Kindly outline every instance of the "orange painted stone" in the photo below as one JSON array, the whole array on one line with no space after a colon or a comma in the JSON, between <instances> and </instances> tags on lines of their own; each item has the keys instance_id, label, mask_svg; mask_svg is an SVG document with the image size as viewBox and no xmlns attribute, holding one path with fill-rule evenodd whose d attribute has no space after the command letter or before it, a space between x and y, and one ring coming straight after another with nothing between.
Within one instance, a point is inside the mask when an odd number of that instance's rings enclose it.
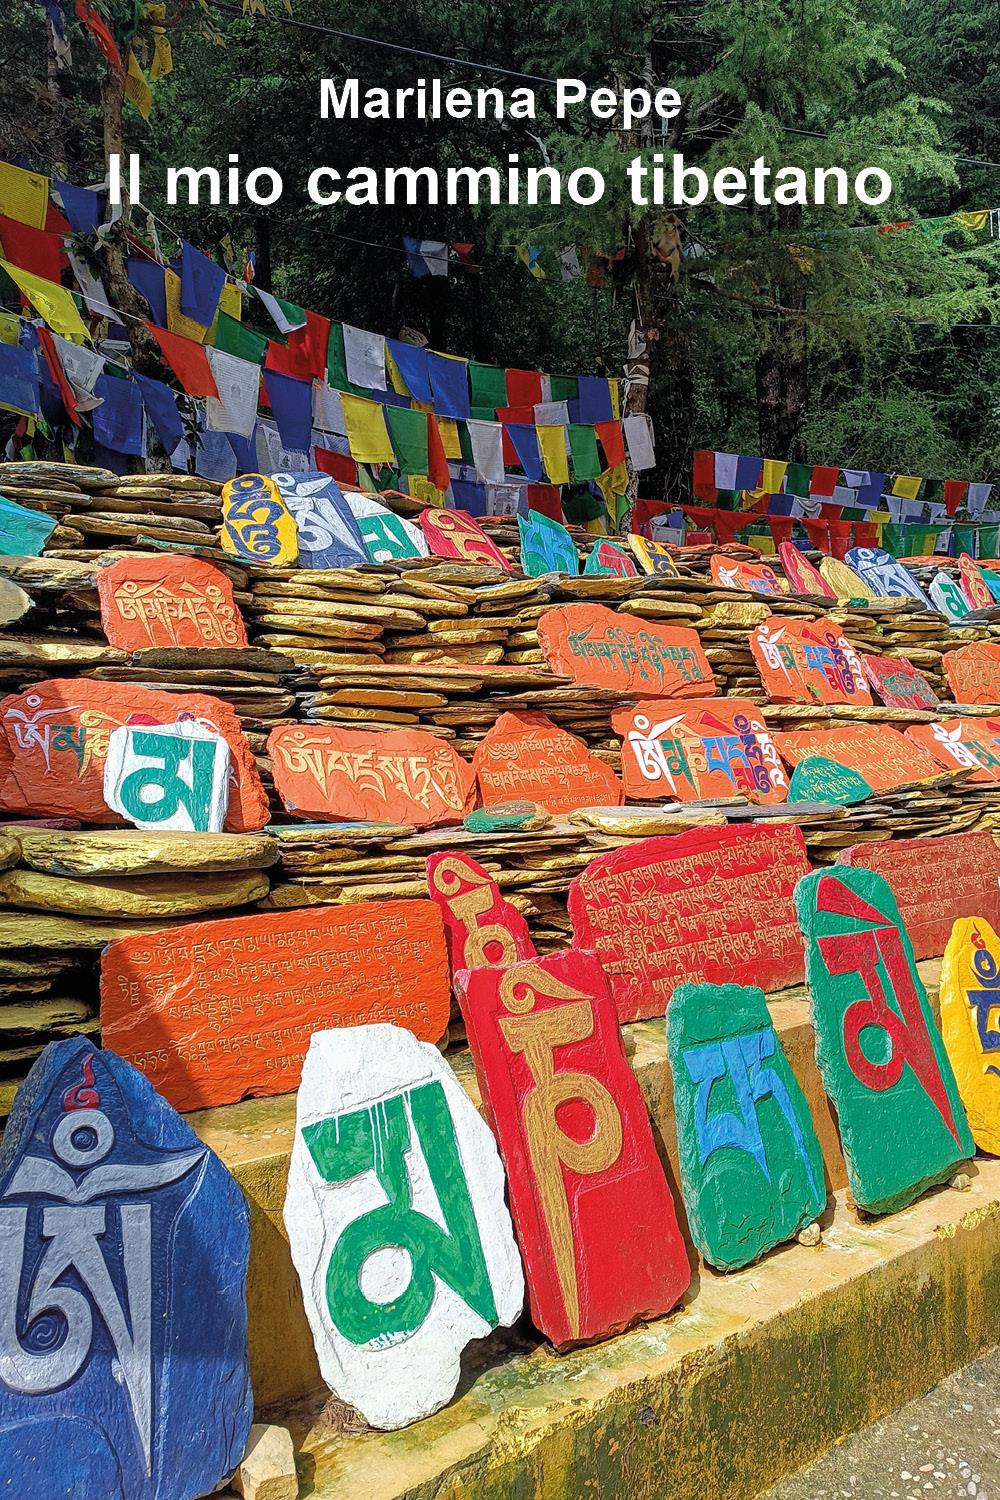
<instances>
[{"instance_id":1,"label":"orange painted stone","mask_svg":"<svg viewBox=\"0 0 1000 1500\"><path fill-rule=\"evenodd\" d=\"M667 627L597 605L573 604L549 610L538 619L538 642L552 672L569 677L582 686L605 688L625 693L659 697L708 696L715 691L715 678L695 630Z\"/></svg>"},{"instance_id":2,"label":"orange painted stone","mask_svg":"<svg viewBox=\"0 0 1000 1500\"><path fill-rule=\"evenodd\" d=\"M977 784L1000 781L1000 719L972 719L951 718L929 723L908 726L905 737L924 750L939 766L949 770L972 769L971 781Z\"/></svg>"},{"instance_id":3,"label":"orange painted stone","mask_svg":"<svg viewBox=\"0 0 1000 1500\"><path fill-rule=\"evenodd\" d=\"M786 763L793 767L808 756L821 756L837 762L861 775L876 794L939 775L939 767L926 751L896 730L881 724L845 724L832 729L779 732L774 734L775 744Z\"/></svg>"},{"instance_id":4,"label":"orange painted stone","mask_svg":"<svg viewBox=\"0 0 1000 1500\"><path fill-rule=\"evenodd\" d=\"M562 813L589 806L618 806L625 799L622 785L611 769L589 751L583 741L558 726L543 714L503 713L487 733L474 753L473 766L484 806L523 798L541 805L551 813Z\"/></svg>"},{"instance_id":5,"label":"orange painted stone","mask_svg":"<svg viewBox=\"0 0 1000 1500\"><path fill-rule=\"evenodd\" d=\"M766 564L757 564L714 554L710 560L710 575L713 581L723 587L777 597L784 592L774 570Z\"/></svg>"},{"instance_id":6,"label":"orange painted stone","mask_svg":"<svg viewBox=\"0 0 1000 1500\"><path fill-rule=\"evenodd\" d=\"M317 1030L386 1022L403 1027L425 1042L437 1042L446 1031L450 1010L448 961L441 915L433 901L399 900L213 920L115 941L106 948L101 959L101 1027L103 1044L138 1068L178 1110L192 1110L296 1090L311 1035Z\"/></svg>"},{"instance_id":7,"label":"orange painted stone","mask_svg":"<svg viewBox=\"0 0 1000 1500\"><path fill-rule=\"evenodd\" d=\"M862 659L866 675L872 688L884 705L891 708L936 709L939 705L939 699L927 680L906 658L864 655Z\"/></svg>"},{"instance_id":8,"label":"orange painted stone","mask_svg":"<svg viewBox=\"0 0 1000 1500\"><path fill-rule=\"evenodd\" d=\"M494 965L507 966L536 956L536 950L525 919L512 904L504 899L495 880L476 860L457 851L434 853L427 859L426 867L429 896L440 908L444 922L452 972Z\"/></svg>"},{"instance_id":9,"label":"orange painted stone","mask_svg":"<svg viewBox=\"0 0 1000 1500\"><path fill-rule=\"evenodd\" d=\"M791 593L824 597L836 598L836 594L821 574L792 542L786 541L778 545L778 555Z\"/></svg>"},{"instance_id":10,"label":"orange painted stone","mask_svg":"<svg viewBox=\"0 0 1000 1500\"><path fill-rule=\"evenodd\" d=\"M269 819L269 803L258 774L255 759L234 711L222 700L203 694L173 694L126 684L75 678L47 680L0 701L0 813L76 818L85 824L122 825L122 817L107 807L103 794L104 770L110 735L116 727L170 725L190 720L223 737L229 746L231 782L225 828L232 833L261 829Z\"/></svg>"},{"instance_id":11,"label":"orange painted stone","mask_svg":"<svg viewBox=\"0 0 1000 1500\"><path fill-rule=\"evenodd\" d=\"M300 816L325 821L367 821L409 823L421 828L461 821L474 804L474 769L442 739L419 729L381 732L343 730L328 726L285 724L272 730L267 741L275 785L285 809Z\"/></svg>"},{"instance_id":12,"label":"orange painted stone","mask_svg":"<svg viewBox=\"0 0 1000 1500\"><path fill-rule=\"evenodd\" d=\"M612 726L622 739L622 773L626 795L646 799L691 801L742 796L755 803L782 803L787 799L788 781L774 743L755 704L733 697L685 701L668 708L661 700L646 701L612 713Z\"/></svg>"},{"instance_id":13,"label":"orange painted stone","mask_svg":"<svg viewBox=\"0 0 1000 1500\"><path fill-rule=\"evenodd\" d=\"M439 508L429 508L420 513L419 521L432 555L488 564L511 571L511 564L475 520L465 512Z\"/></svg>"},{"instance_id":14,"label":"orange painted stone","mask_svg":"<svg viewBox=\"0 0 1000 1500\"><path fill-rule=\"evenodd\" d=\"M948 835L891 840L883 843L865 843L841 850L837 862L874 871L888 882L895 898L917 959L943 956L955 921L960 918L980 917L996 929L1000 922L1000 849L990 832L966 832Z\"/></svg>"},{"instance_id":15,"label":"orange painted stone","mask_svg":"<svg viewBox=\"0 0 1000 1500\"><path fill-rule=\"evenodd\" d=\"M837 626L825 616L811 621L771 615L750 633L749 644L765 690L771 701L781 703L846 703L869 706L873 703L859 655Z\"/></svg>"},{"instance_id":16,"label":"orange painted stone","mask_svg":"<svg viewBox=\"0 0 1000 1500\"><path fill-rule=\"evenodd\" d=\"M955 704L991 705L1000 702L1000 643L974 642L943 655L942 663Z\"/></svg>"},{"instance_id":17,"label":"orange painted stone","mask_svg":"<svg viewBox=\"0 0 1000 1500\"><path fill-rule=\"evenodd\" d=\"M754 983L769 993L803 981L803 946L795 915L793 893L796 881L810 869L800 828L787 824L698 830L674 836L641 839L597 858L571 882L568 903L576 947L598 952L621 1022L663 1015L675 987L683 983Z\"/></svg>"},{"instance_id":18,"label":"orange painted stone","mask_svg":"<svg viewBox=\"0 0 1000 1500\"><path fill-rule=\"evenodd\" d=\"M961 553L958 560L960 589L973 610L996 608L996 602L977 563L966 553Z\"/></svg>"},{"instance_id":19,"label":"orange painted stone","mask_svg":"<svg viewBox=\"0 0 1000 1500\"><path fill-rule=\"evenodd\" d=\"M242 617L236 606L230 581L223 572L206 562L191 557L129 555L96 572L103 628L111 646L130 652L153 648L240 648L249 644Z\"/></svg>"}]
</instances>

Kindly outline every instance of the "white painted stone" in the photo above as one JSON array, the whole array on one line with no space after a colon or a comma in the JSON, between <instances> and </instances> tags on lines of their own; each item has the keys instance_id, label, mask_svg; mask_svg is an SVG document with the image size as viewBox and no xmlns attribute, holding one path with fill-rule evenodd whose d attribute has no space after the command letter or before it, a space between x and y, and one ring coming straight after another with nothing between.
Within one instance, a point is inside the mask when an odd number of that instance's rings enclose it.
<instances>
[{"instance_id":1,"label":"white painted stone","mask_svg":"<svg viewBox=\"0 0 1000 1500\"><path fill-rule=\"evenodd\" d=\"M127 725L116 728L110 733L105 768L103 794L106 805L137 828L154 831L221 832L226 818L230 784L230 753L226 740L193 720L165 726Z\"/></svg>"},{"instance_id":2,"label":"white painted stone","mask_svg":"<svg viewBox=\"0 0 1000 1500\"><path fill-rule=\"evenodd\" d=\"M524 1302L523 1273L505 1200L505 1177L494 1138L438 1050L397 1026L382 1024L314 1033L302 1074L284 1218L323 1377L334 1393L355 1407L374 1428L396 1429L433 1413L451 1400L460 1376L460 1355L466 1344L516 1320ZM388 1211L393 1170L398 1173L400 1213ZM409 1236L416 1255L399 1243ZM324 1161L326 1181L316 1162Z\"/></svg>"},{"instance_id":3,"label":"white painted stone","mask_svg":"<svg viewBox=\"0 0 1000 1500\"><path fill-rule=\"evenodd\" d=\"M928 589L928 593L932 603L952 623L960 621L970 613L970 607L958 584L940 569L932 579Z\"/></svg>"},{"instance_id":4,"label":"white painted stone","mask_svg":"<svg viewBox=\"0 0 1000 1500\"><path fill-rule=\"evenodd\" d=\"M350 492L344 498L357 523L366 549L372 562L385 563L395 559L429 555L429 546L421 529L366 495Z\"/></svg>"}]
</instances>

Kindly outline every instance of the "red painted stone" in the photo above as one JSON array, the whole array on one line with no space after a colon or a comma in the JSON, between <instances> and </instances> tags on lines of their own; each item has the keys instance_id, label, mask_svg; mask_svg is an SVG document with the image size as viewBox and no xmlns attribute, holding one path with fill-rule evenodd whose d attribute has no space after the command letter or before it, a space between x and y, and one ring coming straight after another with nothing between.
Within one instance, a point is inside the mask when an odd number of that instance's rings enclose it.
<instances>
[{"instance_id":1,"label":"red painted stone","mask_svg":"<svg viewBox=\"0 0 1000 1500\"><path fill-rule=\"evenodd\" d=\"M426 863L429 896L440 908L444 922L452 972L492 965L506 966L521 960L535 957L536 951L526 921L513 905L504 899L496 882L482 866L469 856L455 851L431 854Z\"/></svg>"},{"instance_id":2,"label":"red painted stone","mask_svg":"<svg viewBox=\"0 0 1000 1500\"><path fill-rule=\"evenodd\" d=\"M698 830L674 836L645 839L598 857L571 884L568 903L576 947L597 951L622 1022L664 1014L673 989L681 983L754 984L768 992L799 983L803 976L803 949L793 904L794 883L810 869L800 828L784 824Z\"/></svg>"},{"instance_id":3,"label":"red painted stone","mask_svg":"<svg viewBox=\"0 0 1000 1500\"><path fill-rule=\"evenodd\" d=\"M640 1319L659 1317L675 1306L690 1283L690 1269L670 1190L656 1149L644 1098L625 1057L616 1014L600 965L592 953L569 951L503 968L483 968L457 976L457 988L487 1118L497 1138L506 1169L511 1212L524 1261L533 1323L558 1348L610 1336Z\"/></svg>"},{"instance_id":4,"label":"red painted stone","mask_svg":"<svg viewBox=\"0 0 1000 1500\"><path fill-rule=\"evenodd\" d=\"M538 619L538 641L550 669L583 685L654 697L708 696L714 692L716 680L694 629L668 627L592 604L573 604L550 609Z\"/></svg>"},{"instance_id":5,"label":"red painted stone","mask_svg":"<svg viewBox=\"0 0 1000 1500\"><path fill-rule=\"evenodd\" d=\"M1000 645L989 642L974 642L943 655L942 664L955 703L966 705L990 705L1000 702Z\"/></svg>"},{"instance_id":6,"label":"red painted stone","mask_svg":"<svg viewBox=\"0 0 1000 1500\"><path fill-rule=\"evenodd\" d=\"M533 801L552 814L570 812L584 806L619 806L625 798L622 785L610 768L590 752L583 741L555 724L544 714L502 713L474 752L473 765L482 802L486 806L522 799Z\"/></svg>"},{"instance_id":7,"label":"red painted stone","mask_svg":"<svg viewBox=\"0 0 1000 1500\"><path fill-rule=\"evenodd\" d=\"M959 586L972 610L996 608L996 602L977 563L966 553L962 553L958 558L959 574Z\"/></svg>"},{"instance_id":8,"label":"red painted stone","mask_svg":"<svg viewBox=\"0 0 1000 1500\"><path fill-rule=\"evenodd\" d=\"M1000 849L989 832L967 832L958 834L906 839L852 846L839 852L838 862L871 870L888 881L918 959L943 956L955 921L973 916L984 920L995 929L1000 921Z\"/></svg>"},{"instance_id":9,"label":"red painted stone","mask_svg":"<svg viewBox=\"0 0 1000 1500\"><path fill-rule=\"evenodd\" d=\"M805 557L800 549L791 542L787 541L778 545L778 556L788 583L790 592L794 594L836 598L836 594L819 572Z\"/></svg>"},{"instance_id":10,"label":"red painted stone","mask_svg":"<svg viewBox=\"0 0 1000 1500\"><path fill-rule=\"evenodd\" d=\"M778 596L784 593L775 571L766 564L757 564L737 559L728 558L715 553L710 560L710 578L722 587L771 596Z\"/></svg>"},{"instance_id":11,"label":"red painted stone","mask_svg":"<svg viewBox=\"0 0 1000 1500\"><path fill-rule=\"evenodd\" d=\"M612 713L612 726L622 739L622 774L626 795L646 799L672 799L690 801L743 796L756 803L781 803L787 799L788 783L778 752L757 707L748 700L720 697L666 705L661 699L644 702Z\"/></svg>"},{"instance_id":12,"label":"red painted stone","mask_svg":"<svg viewBox=\"0 0 1000 1500\"><path fill-rule=\"evenodd\" d=\"M904 736L925 751L939 766L949 770L973 769L970 781L978 784L1000 781L1000 719L975 719L949 718L934 722L908 726Z\"/></svg>"},{"instance_id":13,"label":"red painted stone","mask_svg":"<svg viewBox=\"0 0 1000 1500\"><path fill-rule=\"evenodd\" d=\"M419 521L432 555L488 564L511 571L511 564L474 518L464 512L441 508L429 508L420 513Z\"/></svg>"},{"instance_id":14,"label":"red painted stone","mask_svg":"<svg viewBox=\"0 0 1000 1500\"><path fill-rule=\"evenodd\" d=\"M939 706L939 700L926 678L905 658L865 655L862 659L866 675L871 686L885 706L894 708L935 709Z\"/></svg>"},{"instance_id":15,"label":"red painted stone","mask_svg":"<svg viewBox=\"0 0 1000 1500\"><path fill-rule=\"evenodd\" d=\"M830 729L776 732L773 737L781 756L792 768L808 756L819 755L837 762L861 775L877 794L939 775L939 767L926 751L896 730L884 724L844 724Z\"/></svg>"},{"instance_id":16,"label":"red painted stone","mask_svg":"<svg viewBox=\"0 0 1000 1500\"><path fill-rule=\"evenodd\" d=\"M836 625L826 617L808 621L785 616L770 616L750 633L749 644L765 690L771 701L782 703L827 703L871 706L872 702L861 660L854 648Z\"/></svg>"},{"instance_id":17,"label":"red painted stone","mask_svg":"<svg viewBox=\"0 0 1000 1500\"><path fill-rule=\"evenodd\" d=\"M268 741L275 785L285 809L300 816L325 821L375 821L407 823L422 827L459 822L474 804L474 770L445 741L425 731L409 730L380 732L343 730L327 726L284 724L271 731Z\"/></svg>"},{"instance_id":18,"label":"red painted stone","mask_svg":"<svg viewBox=\"0 0 1000 1500\"><path fill-rule=\"evenodd\" d=\"M86 824L122 825L123 819L107 807L103 795L104 768L110 733L121 725L171 725L191 718L224 737L231 753L231 786L225 828L232 833L261 829L269 819L269 805L253 756L234 711L225 702L201 693L177 694L79 677L47 680L0 701L0 812L75 818Z\"/></svg>"},{"instance_id":19,"label":"red painted stone","mask_svg":"<svg viewBox=\"0 0 1000 1500\"><path fill-rule=\"evenodd\" d=\"M139 1068L176 1109L189 1110L289 1092L297 1088L310 1037L315 1030L382 1022L403 1026L424 1041L437 1042L447 1027L450 1008L449 974L442 919L435 904L424 899L365 903L201 922L115 941L103 953L101 964L101 1025L103 1044Z\"/></svg>"},{"instance_id":20,"label":"red painted stone","mask_svg":"<svg viewBox=\"0 0 1000 1500\"><path fill-rule=\"evenodd\" d=\"M161 556L128 555L97 571L97 585L103 629L111 646L131 652L152 648L236 648L248 645L248 638L227 575L211 565L195 558L165 555Z\"/></svg>"}]
</instances>

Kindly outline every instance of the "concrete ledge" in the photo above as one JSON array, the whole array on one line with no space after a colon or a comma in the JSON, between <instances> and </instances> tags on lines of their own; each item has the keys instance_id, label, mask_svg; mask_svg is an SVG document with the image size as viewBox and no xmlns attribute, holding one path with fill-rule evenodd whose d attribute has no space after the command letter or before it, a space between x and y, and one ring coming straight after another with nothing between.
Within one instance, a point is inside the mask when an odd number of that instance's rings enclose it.
<instances>
[{"instance_id":1,"label":"concrete ledge","mask_svg":"<svg viewBox=\"0 0 1000 1500\"><path fill-rule=\"evenodd\" d=\"M905 1212L862 1226L838 1193L819 1248L782 1247L756 1266L724 1278L702 1270L682 1311L600 1345L558 1357L542 1346L469 1374L464 1390L448 1408L409 1429L391 1434L345 1431L335 1411L301 1407L289 1417L301 1456L302 1494L324 1500L364 1495L369 1500L552 1500L621 1496L625 1500L751 1500L776 1480L817 1456L841 1436L897 1407L1000 1340L1000 1160L977 1161L971 1190L937 1189Z\"/></svg>"}]
</instances>

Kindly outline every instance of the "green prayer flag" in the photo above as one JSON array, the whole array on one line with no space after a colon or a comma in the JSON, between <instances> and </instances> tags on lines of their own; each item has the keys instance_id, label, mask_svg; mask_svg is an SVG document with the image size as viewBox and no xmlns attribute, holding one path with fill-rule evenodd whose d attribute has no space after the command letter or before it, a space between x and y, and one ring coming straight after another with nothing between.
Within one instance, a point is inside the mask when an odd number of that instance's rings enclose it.
<instances>
[{"instance_id":1,"label":"green prayer flag","mask_svg":"<svg viewBox=\"0 0 1000 1500\"><path fill-rule=\"evenodd\" d=\"M593 426L571 424L567 427L573 478L578 481L582 481L595 478L602 472L602 465L598 452L596 434Z\"/></svg>"},{"instance_id":2,"label":"green prayer flag","mask_svg":"<svg viewBox=\"0 0 1000 1500\"><path fill-rule=\"evenodd\" d=\"M327 358L328 382L336 390L370 399L372 392L351 384L347 377L345 348L342 324L331 322Z\"/></svg>"},{"instance_id":3,"label":"green prayer flag","mask_svg":"<svg viewBox=\"0 0 1000 1500\"><path fill-rule=\"evenodd\" d=\"M475 466L475 460L471 442L471 436L466 422L459 419L456 423L460 443L462 462L467 465Z\"/></svg>"},{"instance_id":4,"label":"green prayer flag","mask_svg":"<svg viewBox=\"0 0 1000 1500\"><path fill-rule=\"evenodd\" d=\"M578 379L574 376L564 376L552 375L550 379L550 398L552 402L577 400L579 392Z\"/></svg>"},{"instance_id":5,"label":"green prayer flag","mask_svg":"<svg viewBox=\"0 0 1000 1500\"><path fill-rule=\"evenodd\" d=\"M931 503L944 504L944 480L939 478L926 478L920 498L923 503Z\"/></svg>"},{"instance_id":6,"label":"green prayer flag","mask_svg":"<svg viewBox=\"0 0 1000 1500\"><path fill-rule=\"evenodd\" d=\"M971 525L960 525L956 524L953 529L956 555L964 551L971 556L976 556L976 544L977 528Z\"/></svg>"},{"instance_id":7,"label":"green prayer flag","mask_svg":"<svg viewBox=\"0 0 1000 1500\"><path fill-rule=\"evenodd\" d=\"M470 416L471 420L488 421L492 422L496 420L496 409L491 406L478 406L473 402L470 406Z\"/></svg>"},{"instance_id":8,"label":"green prayer flag","mask_svg":"<svg viewBox=\"0 0 1000 1500\"><path fill-rule=\"evenodd\" d=\"M425 412L402 407L386 406L385 411L391 440L399 466L403 473L425 475L428 471L428 455L427 416Z\"/></svg>"},{"instance_id":9,"label":"green prayer flag","mask_svg":"<svg viewBox=\"0 0 1000 1500\"><path fill-rule=\"evenodd\" d=\"M809 497L813 470L811 465L796 463L789 463L785 472L784 492L802 497Z\"/></svg>"},{"instance_id":10,"label":"green prayer flag","mask_svg":"<svg viewBox=\"0 0 1000 1500\"><path fill-rule=\"evenodd\" d=\"M490 409L485 420L494 420L497 407L507 406L506 383L506 369L470 361L469 372L472 405Z\"/></svg>"},{"instance_id":11,"label":"green prayer flag","mask_svg":"<svg viewBox=\"0 0 1000 1500\"><path fill-rule=\"evenodd\" d=\"M561 498L561 505L564 517L571 524L582 525L591 520L603 517L608 513L602 497L593 495L586 485L572 485L564 488Z\"/></svg>"},{"instance_id":12,"label":"green prayer flag","mask_svg":"<svg viewBox=\"0 0 1000 1500\"><path fill-rule=\"evenodd\" d=\"M220 311L218 315L215 337L215 347L221 351L255 364L260 364L266 353L268 340L263 336L246 327L239 321Z\"/></svg>"},{"instance_id":13,"label":"green prayer flag","mask_svg":"<svg viewBox=\"0 0 1000 1500\"><path fill-rule=\"evenodd\" d=\"M1000 548L1000 525L988 525L979 527L978 538L978 544L974 556L992 559L998 555L998 548Z\"/></svg>"}]
</instances>

